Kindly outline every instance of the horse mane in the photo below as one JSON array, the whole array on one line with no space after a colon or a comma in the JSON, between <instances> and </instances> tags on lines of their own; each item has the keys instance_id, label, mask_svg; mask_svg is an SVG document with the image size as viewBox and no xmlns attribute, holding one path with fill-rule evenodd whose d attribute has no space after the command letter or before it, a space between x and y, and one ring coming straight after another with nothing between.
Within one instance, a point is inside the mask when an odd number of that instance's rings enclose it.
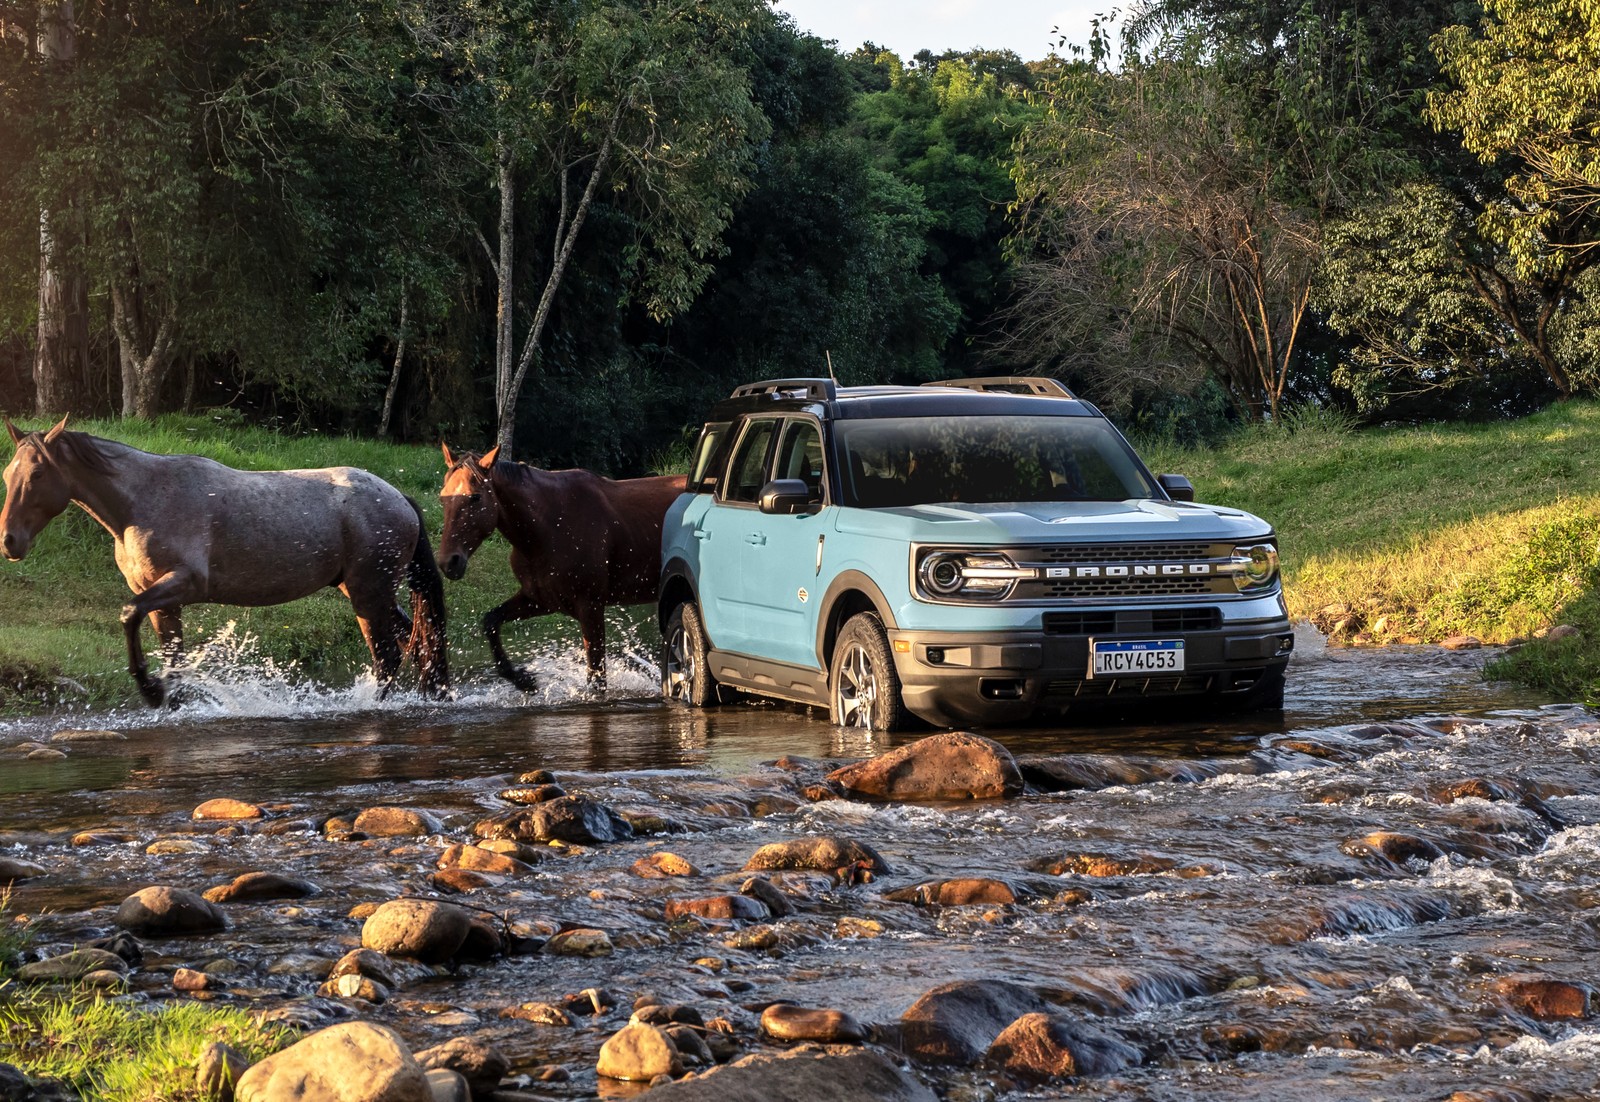
<instances>
[{"instance_id":1,"label":"horse mane","mask_svg":"<svg viewBox=\"0 0 1600 1102\"><path fill-rule=\"evenodd\" d=\"M118 472L117 453L111 449L127 447L122 445L78 431L63 431L56 439L45 445L43 433L34 432L29 437L39 449L41 455L52 461L73 465L108 477Z\"/></svg>"}]
</instances>

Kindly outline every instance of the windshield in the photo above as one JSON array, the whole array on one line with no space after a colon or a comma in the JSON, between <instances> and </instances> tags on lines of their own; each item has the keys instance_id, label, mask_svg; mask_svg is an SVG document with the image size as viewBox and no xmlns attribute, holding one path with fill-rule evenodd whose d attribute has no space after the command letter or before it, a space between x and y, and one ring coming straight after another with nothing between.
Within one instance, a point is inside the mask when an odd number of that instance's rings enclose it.
<instances>
[{"instance_id":1,"label":"windshield","mask_svg":"<svg viewBox=\"0 0 1600 1102\"><path fill-rule=\"evenodd\" d=\"M951 502L976 503L1117 500L1160 496L1130 449L1108 423L1100 418L1069 416L985 416L981 415L884 419L836 422L835 434L843 463L842 480L846 503L857 507L880 508Z\"/></svg>"}]
</instances>

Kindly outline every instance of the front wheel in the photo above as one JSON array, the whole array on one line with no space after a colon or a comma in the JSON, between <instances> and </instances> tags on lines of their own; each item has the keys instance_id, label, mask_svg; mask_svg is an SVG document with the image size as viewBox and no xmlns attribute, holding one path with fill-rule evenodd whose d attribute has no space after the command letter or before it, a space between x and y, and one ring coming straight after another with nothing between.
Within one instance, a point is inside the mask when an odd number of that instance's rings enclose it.
<instances>
[{"instance_id":1,"label":"front wheel","mask_svg":"<svg viewBox=\"0 0 1600 1102\"><path fill-rule=\"evenodd\" d=\"M703 624L697 605L692 601L686 601L676 606L669 615L663 634L661 665L661 691L664 699L678 701L693 707L705 707L716 701L716 682L710 670L709 653Z\"/></svg>"},{"instance_id":2,"label":"front wheel","mask_svg":"<svg viewBox=\"0 0 1600 1102\"><path fill-rule=\"evenodd\" d=\"M877 616L871 613L860 613L848 620L840 633L832 659L830 673L830 719L837 726L888 732L901 729L907 723L907 714L902 701L900 685L886 634Z\"/></svg>"}]
</instances>

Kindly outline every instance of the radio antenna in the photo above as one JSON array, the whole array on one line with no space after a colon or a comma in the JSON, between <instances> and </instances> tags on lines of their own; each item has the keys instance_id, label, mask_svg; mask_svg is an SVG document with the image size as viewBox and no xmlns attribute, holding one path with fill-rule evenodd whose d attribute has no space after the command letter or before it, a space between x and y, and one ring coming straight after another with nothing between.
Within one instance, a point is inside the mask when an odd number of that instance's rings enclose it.
<instances>
[{"instance_id":1,"label":"radio antenna","mask_svg":"<svg viewBox=\"0 0 1600 1102\"><path fill-rule=\"evenodd\" d=\"M830 378L836 387L839 385L831 361L831 352L825 349L825 358Z\"/></svg>"}]
</instances>

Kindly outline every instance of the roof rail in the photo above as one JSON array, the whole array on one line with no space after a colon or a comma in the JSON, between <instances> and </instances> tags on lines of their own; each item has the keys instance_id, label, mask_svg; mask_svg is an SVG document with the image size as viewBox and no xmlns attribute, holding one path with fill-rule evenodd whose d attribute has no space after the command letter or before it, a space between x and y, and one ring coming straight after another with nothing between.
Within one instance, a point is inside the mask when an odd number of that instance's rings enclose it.
<instances>
[{"instance_id":1,"label":"roof rail","mask_svg":"<svg viewBox=\"0 0 1600 1102\"><path fill-rule=\"evenodd\" d=\"M935 381L921 384L928 387L947 387L980 391L1068 398L1076 397L1064 384L1055 378L1019 376L995 376Z\"/></svg>"},{"instance_id":2,"label":"roof rail","mask_svg":"<svg viewBox=\"0 0 1600 1102\"><path fill-rule=\"evenodd\" d=\"M831 401L837 398L837 388L833 380L825 378L792 378L760 381L739 386L733 391L731 398L738 398L769 395L775 399L784 398L804 398Z\"/></svg>"}]
</instances>

